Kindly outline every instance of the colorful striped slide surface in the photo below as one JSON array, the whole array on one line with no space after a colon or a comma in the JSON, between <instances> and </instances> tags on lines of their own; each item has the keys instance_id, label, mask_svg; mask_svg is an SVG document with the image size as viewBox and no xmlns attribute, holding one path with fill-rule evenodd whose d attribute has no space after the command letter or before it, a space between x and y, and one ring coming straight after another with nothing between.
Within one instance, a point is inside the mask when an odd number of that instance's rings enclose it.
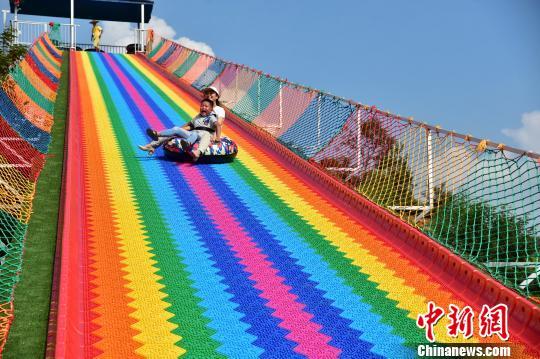
<instances>
[{"instance_id":1,"label":"colorful striped slide surface","mask_svg":"<svg viewBox=\"0 0 540 359\"><path fill-rule=\"evenodd\" d=\"M417 344L426 342L425 331L416 326L417 314L426 312L428 300L447 308L449 304L467 305L357 221L348 217L280 164L279 160L258 148L253 140L227 126L224 133L237 141L241 152L232 164L197 165L166 161L160 150L151 158L136 147L147 142L145 128L164 129L187 121L198 112L198 101L138 56L72 52L69 139L65 214L56 341L56 357L165 358L186 355L197 358L306 357L330 358L335 357L357 358L372 357L402 358L415 356ZM437 341L450 341L444 318L434 329ZM468 342L496 342L495 338L483 339L476 336ZM522 345L514 342L513 353L523 352Z\"/></svg>"}]
</instances>

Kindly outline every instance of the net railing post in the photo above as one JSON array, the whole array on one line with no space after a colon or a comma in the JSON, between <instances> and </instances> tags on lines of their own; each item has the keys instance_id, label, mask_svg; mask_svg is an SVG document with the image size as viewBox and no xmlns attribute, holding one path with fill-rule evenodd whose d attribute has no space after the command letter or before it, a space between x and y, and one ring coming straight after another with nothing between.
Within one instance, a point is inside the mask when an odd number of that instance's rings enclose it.
<instances>
[{"instance_id":1,"label":"net railing post","mask_svg":"<svg viewBox=\"0 0 540 359\"><path fill-rule=\"evenodd\" d=\"M427 205L419 215L415 217L414 221L417 222L422 219L431 212L434 208L435 193L434 182L434 177L433 154L432 131L428 128L426 128L427 142L427 161L428 179L427 184L428 188L427 195Z\"/></svg>"},{"instance_id":2,"label":"net railing post","mask_svg":"<svg viewBox=\"0 0 540 359\"><path fill-rule=\"evenodd\" d=\"M319 92L317 96L317 149L320 149L320 140L321 134L320 130L321 114L321 93Z\"/></svg>"},{"instance_id":3,"label":"net railing post","mask_svg":"<svg viewBox=\"0 0 540 359\"><path fill-rule=\"evenodd\" d=\"M281 129L283 125L283 102L282 87L282 83L280 80L279 85L279 129Z\"/></svg>"},{"instance_id":4,"label":"net railing post","mask_svg":"<svg viewBox=\"0 0 540 359\"><path fill-rule=\"evenodd\" d=\"M427 129L427 135L428 167L428 184L429 202L429 207L428 211L433 210L434 204L435 191L434 186L434 175L433 156L433 152L432 135L431 130Z\"/></svg>"},{"instance_id":5,"label":"net railing post","mask_svg":"<svg viewBox=\"0 0 540 359\"><path fill-rule=\"evenodd\" d=\"M236 66L235 84L235 92L234 99L234 103L233 107L238 101L238 84L239 68L240 67Z\"/></svg>"},{"instance_id":6,"label":"net railing post","mask_svg":"<svg viewBox=\"0 0 540 359\"><path fill-rule=\"evenodd\" d=\"M257 116L261 115L260 114L260 101L261 91L260 80L261 74L259 74L257 81Z\"/></svg>"},{"instance_id":7,"label":"net railing post","mask_svg":"<svg viewBox=\"0 0 540 359\"><path fill-rule=\"evenodd\" d=\"M353 176L357 175L358 171L360 173L362 156L361 151L361 115L360 106L356 106L356 123L357 127L356 136L356 166L354 167L338 169L344 171L350 171L350 172L345 179L345 182L349 181ZM338 170L335 167L334 170Z\"/></svg>"},{"instance_id":8,"label":"net railing post","mask_svg":"<svg viewBox=\"0 0 540 359\"><path fill-rule=\"evenodd\" d=\"M357 116L356 115L357 127L357 134L356 149L357 169L361 168L360 167L361 155L361 121L360 108L358 105L356 110Z\"/></svg>"}]
</instances>

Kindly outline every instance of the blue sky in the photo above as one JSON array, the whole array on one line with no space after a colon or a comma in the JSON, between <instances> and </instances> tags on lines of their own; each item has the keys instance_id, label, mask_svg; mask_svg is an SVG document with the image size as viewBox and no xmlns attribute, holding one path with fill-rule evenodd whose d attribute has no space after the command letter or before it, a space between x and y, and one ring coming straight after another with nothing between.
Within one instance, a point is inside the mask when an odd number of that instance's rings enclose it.
<instances>
[{"instance_id":1,"label":"blue sky","mask_svg":"<svg viewBox=\"0 0 540 359\"><path fill-rule=\"evenodd\" d=\"M421 0L336 0L332 1L282 0L196 0L156 0L153 15L164 20L175 39L182 37L207 44L217 56L253 67L278 76L383 109L448 129L540 152L540 90L540 0L463 0L443 1ZM0 0L1 8L7 8L8 0ZM109 33L120 34L111 27Z\"/></svg>"}]
</instances>

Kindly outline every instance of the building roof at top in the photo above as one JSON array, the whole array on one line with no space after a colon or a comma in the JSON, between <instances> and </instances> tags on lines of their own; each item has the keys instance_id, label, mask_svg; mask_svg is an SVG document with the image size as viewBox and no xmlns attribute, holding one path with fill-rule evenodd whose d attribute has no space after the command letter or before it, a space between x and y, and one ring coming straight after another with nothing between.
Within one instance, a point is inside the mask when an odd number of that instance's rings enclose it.
<instances>
[{"instance_id":1,"label":"building roof at top","mask_svg":"<svg viewBox=\"0 0 540 359\"><path fill-rule=\"evenodd\" d=\"M141 18L141 4L145 4L145 23L149 22L153 8L154 0L74 0L75 14L75 18L128 22L140 22ZM19 0L19 14L56 17L70 17L70 0ZM10 0L10 9L13 14L14 11L14 4L17 0Z\"/></svg>"}]
</instances>

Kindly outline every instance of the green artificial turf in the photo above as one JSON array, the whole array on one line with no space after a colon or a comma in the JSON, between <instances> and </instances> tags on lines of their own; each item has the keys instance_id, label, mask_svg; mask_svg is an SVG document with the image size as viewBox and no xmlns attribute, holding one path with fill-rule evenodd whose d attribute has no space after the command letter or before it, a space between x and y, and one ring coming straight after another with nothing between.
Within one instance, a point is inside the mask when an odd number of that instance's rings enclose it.
<instances>
[{"instance_id":1,"label":"green artificial turf","mask_svg":"<svg viewBox=\"0 0 540 359\"><path fill-rule=\"evenodd\" d=\"M33 213L31 217L24 246L22 270L20 281L15 288L14 305L15 312L14 319L3 354L3 358L43 358L46 350L53 267L56 245L58 213L60 202L61 184L64 148L64 141L65 125L67 114L69 82L69 54L64 52L61 77L54 112L54 123L51 135L52 140L49 149L49 154L37 184L36 195L33 202Z\"/></svg>"}]
</instances>

